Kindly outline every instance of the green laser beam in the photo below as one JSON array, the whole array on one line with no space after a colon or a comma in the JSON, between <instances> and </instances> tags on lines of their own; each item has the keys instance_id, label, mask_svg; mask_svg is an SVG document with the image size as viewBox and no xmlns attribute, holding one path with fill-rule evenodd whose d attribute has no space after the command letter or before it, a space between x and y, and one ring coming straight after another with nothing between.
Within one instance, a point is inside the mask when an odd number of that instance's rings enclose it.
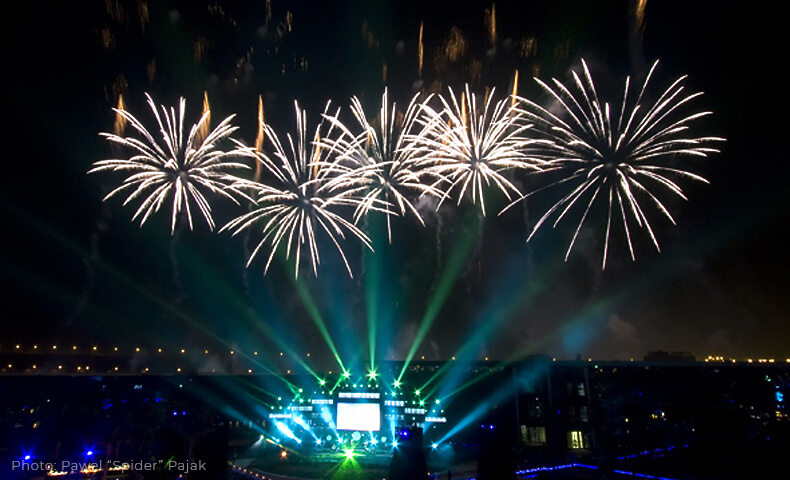
<instances>
[{"instance_id":1,"label":"green laser beam","mask_svg":"<svg viewBox=\"0 0 790 480\"><path fill-rule=\"evenodd\" d=\"M337 349L332 339L325 322L313 297L302 279L298 279L289 272L288 278L291 280L310 317L318 329L321 335L333 354L335 359L343 371L346 371Z\"/></svg>"},{"instance_id":2,"label":"green laser beam","mask_svg":"<svg viewBox=\"0 0 790 480\"><path fill-rule=\"evenodd\" d=\"M411 361L422 343L448 297L476 244L479 237L478 221L467 228L454 245L448 262L441 275L434 293L422 318L415 338L406 357L401 372L396 379L401 380Z\"/></svg>"}]
</instances>

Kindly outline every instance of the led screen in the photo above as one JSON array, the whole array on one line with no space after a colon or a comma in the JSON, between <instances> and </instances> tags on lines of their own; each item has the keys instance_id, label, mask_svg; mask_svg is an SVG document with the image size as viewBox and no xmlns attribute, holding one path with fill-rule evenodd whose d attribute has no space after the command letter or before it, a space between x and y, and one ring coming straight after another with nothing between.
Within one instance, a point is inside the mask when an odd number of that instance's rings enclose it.
<instances>
[{"instance_id":1,"label":"led screen","mask_svg":"<svg viewBox=\"0 0 790 480\"><path fill-rule=\"evenodd\" d=\"M381 422L380 407L379 403L337 403L337 419L336 424L337 430L379 431Z\"/></svg>"}]
</instances>

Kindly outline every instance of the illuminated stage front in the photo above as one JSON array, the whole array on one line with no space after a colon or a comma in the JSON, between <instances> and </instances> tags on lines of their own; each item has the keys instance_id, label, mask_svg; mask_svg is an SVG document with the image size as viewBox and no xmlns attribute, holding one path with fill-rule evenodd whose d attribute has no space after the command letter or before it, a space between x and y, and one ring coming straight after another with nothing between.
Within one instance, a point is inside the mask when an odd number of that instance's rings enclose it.
<instances>
[{"instance_id":1,"label":"illuminated stage front","mask_svg":"<svg viewBox=\"0 0 790 480\"><path fill-rule=\"evenodd\" d=\"M265 430L268 442L299 450L324 451L347 451L377 453L388 453L398 445L399 439L414 429L429 432L437 441L444 433L447 419L444 415L444 406L438 398L422 395L419 389L397 382L398 387L371 380L361 383L346 382L342 376L331 386L325 381L316 383L307 378L308 383L313 383L313 389L306 385L297 387L291 399L278 398L278 405L271 405Z\"/></svg>"}]
</instances>

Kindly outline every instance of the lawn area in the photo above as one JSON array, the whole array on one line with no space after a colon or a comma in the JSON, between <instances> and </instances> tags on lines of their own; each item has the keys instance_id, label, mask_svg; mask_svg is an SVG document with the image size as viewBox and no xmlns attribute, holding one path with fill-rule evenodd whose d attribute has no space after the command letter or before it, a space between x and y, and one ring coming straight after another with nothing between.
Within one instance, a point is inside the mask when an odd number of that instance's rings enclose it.
<instances>
[{"instance_id":1,"label":"lawn area","mask_svg":"<svg viewBox=\"0 0 790 480\"><path fill-rule=\"evenodd\" d=\"M337 453L305 456L290 452L287 457L283 458L277 455L269 455L254 460L249 464L249 468L282 475L311 479L352 480L380 480L388 474L391 457L387 455L359 455L349 458Z\"/></svg>"}]
</instances>

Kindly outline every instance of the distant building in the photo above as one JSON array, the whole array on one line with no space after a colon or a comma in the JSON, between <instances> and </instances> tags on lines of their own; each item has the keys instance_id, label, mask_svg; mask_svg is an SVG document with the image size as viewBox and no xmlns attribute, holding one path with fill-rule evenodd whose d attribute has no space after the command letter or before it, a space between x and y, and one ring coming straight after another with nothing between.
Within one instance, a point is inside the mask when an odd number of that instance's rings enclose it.
<instances>
[{"instance_id":1,"label":"distant building","mask_svg":"<svg viewBox=\"0 0 790 480\"><path fill-rule=\"evenodd\" d=\"M668 352L661 350L648 352L644 357L644 362L695 362L696 360L694 355L688 352L677 351L673 352Z\"/></svg>"},{"instance_id":2,"label":"distant building","mask_svg":"<svg viewBox=\"0 0 790 480\"><path fill-rule=\"evenodd\" d=\"M400 431L420 428L430 463L433 450L451 449L456 457L479 459L486 455L496 463L514 458L519 468L581 464L620 469L629 462L661 466L669 454L678 471L692 473L671 478L695 478L692 466L705 464L730 478L764 478L750 470L755 465L775 465L790 448L790 420L786 400L790 394L790 362L696 362L688 352L649 352L644 361L556 361L541 355L514 362L382 362L375 371L301 374L253 373L246 363L226 361L226 369L245 373L228 374L196 373L193 368L172 374L180 352L169 358L148 354L110 355L15 352L0 352L6 368L0 372L0 459L8 464L28 445L37 445L32 455L51 461L77 457L86 444L108 459L189 457L193 449L208 448L220 465L257 442L313 453L348 449L381 455L392 450ZM211 478L223 478L223 472L214 471Z\"/></svg>"}]
</instances>

